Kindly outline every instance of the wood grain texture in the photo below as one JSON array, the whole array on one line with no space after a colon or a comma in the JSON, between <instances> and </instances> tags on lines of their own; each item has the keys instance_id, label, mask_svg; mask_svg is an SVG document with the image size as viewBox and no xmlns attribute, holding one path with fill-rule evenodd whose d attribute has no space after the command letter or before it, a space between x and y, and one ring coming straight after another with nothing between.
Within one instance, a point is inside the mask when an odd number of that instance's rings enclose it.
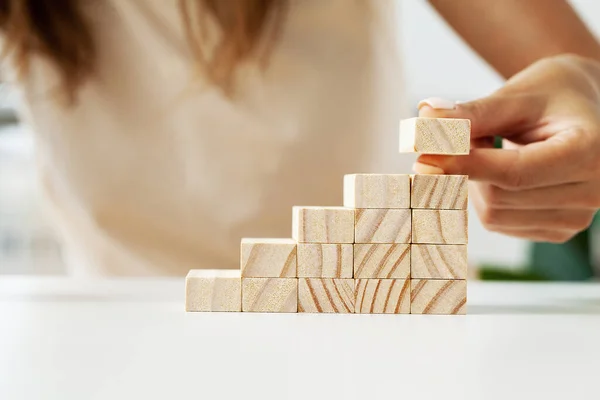
<instances>
[{"instance_id":1,"label":"wood grain texture","mask_svg":"<svg viewBox=\"0 0 600 400\"><path fill-rule=\"evenodd\" d=\"M466 119L434 118L428 118L418 117L401 121L400 130L399 149L401 153L410 152L416 152L426 154L468 154L470 149L470 120Z\"/></svg>"},{"instance_id":2,"label":"wood grain texture","mask_svg":"<svg viewBox=\"0 0 600 400\"><path fill-rule=\"evenodd\" d=\"M410 279L355 279L355 313L369 313L374 314L378 313L393 314L406 314L410 313Z\"/></svg>"},{"instance_id":3,"label":"wood grain texture","mask_svg":"<svg viewBox=\"0 0 600 400\"><path fill-rule=\"evenodd\" d=\"M468 262L466 245L433 245L413 244L411 247L411 277L423 279L467 279L467 266Z\"/></svg>"},{"instance_id":4,"label":"wood grain texture","mask_svg":"<svg viewBox=\"0 0 600 400\"><path fill-rule=\"evenodd\" d=\"M186 311L191 312L237 312L241 311L241 281L240 270L190 270L186 277L185 286L186 293L185 304Z\"/></svg>"},{"instance_id":5,"label":"wood grain texture","mask_svg":"<svg viewBox=\"0 0 600 400\"><path fill-rule=\"evenodd\" d=\"M264 239L244 238L241 242L241 269L243 277L295 277L297 270L297 255L296 242L291 239Z\"/></svg>"},{"instance_id":6,"label":"wood grain texture","mask_svg":"<svg viewBox=\"0 0 600 400\"><path fill-rule=\"evenodd\" d=\"M355 237L355 243L410 243L411 227L411 210L395 209L356 209Z\"/></svg>"},{"instance_id":7,"label":"wood grain texture","mask_svg":"<svg viewBox=\"0 0 600 400\"><path fill-rule=\"evenodd\" d=\"M468 240L468 210L438 210L412 209L412 243L421 244L467 244Z\"/></svg>"},{"instance_id":8,"label":"wood grain texture","mask_svg":"<svg viewBox=\"0 0 600 400\"><path fill-rule=\"evenodd\" d=\"M354 313L354 279L309 278L300 278L298 285L298 312L315 313Z\"/></svg>"},{"instance_id":9,"label":"wood grain texture","mask_svg":"<svg viewBox=\"0 0 600 400\"><path fill-rule=\"evenodd\" d=\"M242 311L247 312L264 312L287 313L293 313L297 312L298 279L294 278L242 278Z\"/></svg>"},{"instance_id":10,"label":"wood grain texture","mask_svg":"<svg viewBox=\"0 0 600 400\"><path fill-rule=\"evenodd\" d=\"M467 209L468 199L468 177L465 175L413 175L412 180L411 208L426 209Z\"/></svg>"},{"instance_id":11,"label":"wood grain texture","mask_svg":"<svg viewBox=\"0 0 600 400\"><path fill-rule=\"evenodd\" d=\"M388 174L354 174L344 176L344 206L355 208L398 208L403 209L410 208L410 175Z\"/></svg>"},{"instance_id":12,"label":"wood grain texture","mask_svg":"<svg viewBox=\"0 0 600 400\"><path fill-rule=\"evenodd\" d=\"M426 280L412 279L411 284L411 314L466 314L467 304L467 284L465 280Z\"/></svg>"},{"instance_id":13,"label":"wood grain texture","mask_svg":"<svg viewBox=\"0 0 600 400\"><path fill-rule=\"evenodd\" d=\"M410 254L411 250L410 245L406 244L354 244L354 278L365 278L406 279L410 278L411 260Z\"/></svg>"},{"instance_id":14,"label":"wood grain texture","mask_svg":"<svg viewBox=\"0 0 600 400\"><path fill-rule=\"evenodd\" d=\"M293 207L292 236L295 240L301 243L354 243L354 210L349 208L339 207L303 207L298 206Z\"/></svg>"},{"instance_id":15,"label":"wood grain texture","mask_svg":"<svg viewBox=\"0 0 600 400\"><path fill-rule=\"evenodd\" d=\"M299 243L297 249L297 276L308 278L353 278L353 244L327 244L305 243Z\"/></svg>"}]
</instances>

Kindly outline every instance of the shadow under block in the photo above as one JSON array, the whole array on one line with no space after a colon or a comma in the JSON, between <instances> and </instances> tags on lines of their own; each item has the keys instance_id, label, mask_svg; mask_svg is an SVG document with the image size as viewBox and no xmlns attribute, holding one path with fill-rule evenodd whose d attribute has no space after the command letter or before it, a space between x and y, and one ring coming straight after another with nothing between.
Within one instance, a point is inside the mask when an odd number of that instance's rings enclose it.
<instances>
[{"instance_id":1,"label":"shadow under block","mask_svg":"<svg viewBox=\"0 0 600 400\"><path fill-rule=\"evenodd\" d=\"M237 312L241 311L241 283L240 270L190 270L186 277L186 311L191 312L218 312L222 311L233 312Z\"/></svg>"},{"instance_id":2,"label":"shadow under block","mask_svg":"<svg viewBox=\"0 0 600 400\"><path fill-rule=\"evenodd\" d=\"M409 244L354 244L354 278L365 278L407 279L410 277L411 265L411 248Z\"/></svg>"},{"instance_id":3,"label":"shadow under block","mask_svg":"<svg viewBox=\"0 0 600 400\"><path fill-rule=\"evenodd\" d=\"M468 262L466 245L435 245L413 244L411 247L411 277L423 279L466 279Z\"/></svg>"},{"instance_id":4,"label":"shadow under block","mask_svg":"<svg viewBox=\"0 0 600 400\"><path fill-rule=\"evenodd\" d=\"M242 311L247 312L263 312L286 313L293 313L297 312L298 282L297 278L242 278Z\"/></svg>"},{"instance_id":5,"label":"shadow under block","mask_svg":"<svg viewBox=\"0 0 600 400\"><path fill-rule=\"evenodd\" d=\"M349 208L339 207L305 207L293 206L292 236L298 243L354 243L354 210Z\"/></svg>"},{"instance_id":6,"label":"shadow under block","mask_svg":"<svg viewBox=\"0 0 600 400\"><path fill-rule=\"evenodd\" d=\"M300 243L297 247L297 276L308 278L353 278L353 244L329 244L307 243Z\"/></svg>"},{"instance_id":7,"label":"shadow under block","mask_svg":"<svg viewBox=\"0 0 600 400\"><path fill-rule=\"evenodd\" d=\"M440 210L412 209L412 243L421 244L467 244L468 240L468 210Z\"/></svg>"},{"instance_id":8,"label":"shadow under block","mask_svg":"<svg viewBox=\"0 0 600 400\"><path fill-rule=\"evenodd\" d=\"M426 280L412 279L411 284L411 314L466 314L467 290L467 285L466 280Z\"/></svg>"},{"instance_id":9,"label":"shadow under block","mask_svg":"<svg viewBox=\"0 0 600 400\"><path fill-rule=\"evenodd\" d=\"M244 238L241 242L241 271L242 277L258 277L262 278L271 277L295 277L297 269L297 255L296 242L291 239L264 239Z\"/></svg>"},{"instance_id":10,"label":"shadow under block","mask_svg":"<svg viewBox=\"0 0 600 400\"><path fill-rule=\"evenodd\" d=\"M470 131L471 127L470 120L466 119L438 118L429 118L417 117L401 121L400 127L399 150L401 153L412 152L427 154L451 154L455 155L464 154L468 154L470 149Z\"/></svg>"},{"instance_id":11,"label":"shadow under block","mask_svg":"<svg viewBox=\"0 0 600 400\"><path fill-rule=\"evenodd\" d=\"M410 208L410 175L386 174L354 174L344 176L344 206L354 208Z\"/></svg>"},{"instance_id":12,"label":"shadow under block","mask_svg":"<svg viewBox=\"0 0 600 400\"><path fill-rule=\"evenodd\" d=\"M468 198L468 177L465 175L434 175L416 174L412 178L411 208L416 209L458 209L463 210L467 208Z\"/></svg>"},{"instance_id":13,"label":"shadow under block","mask_svg":"<svg viewBox=\"0 0 600 400\"><path fill-rule=\"evenodd\" d=\"M354 313L354 279L311 278L300 278L298 284L298 312L315 313Z\"/></svg>"},{"instance_id":14,"label":"shadow under block","mask_svg":"<svg viewBox=\"0 0 600 400\"><path fill-rule=\"evenodd\" d=\"M406 314L410 313L410 279L355 279L355 313L382 314Z\"/></svg>"},{"instance_id":15,"label":"shadow under block","mask_svg":"<svg viewBox=\"0 0 600 400\"><path fill-rule=\"evenodd\" d=\"M356 209L355 237L355 243L410 243L411 235L411 209Z\"/></svg>"}]
</instances>

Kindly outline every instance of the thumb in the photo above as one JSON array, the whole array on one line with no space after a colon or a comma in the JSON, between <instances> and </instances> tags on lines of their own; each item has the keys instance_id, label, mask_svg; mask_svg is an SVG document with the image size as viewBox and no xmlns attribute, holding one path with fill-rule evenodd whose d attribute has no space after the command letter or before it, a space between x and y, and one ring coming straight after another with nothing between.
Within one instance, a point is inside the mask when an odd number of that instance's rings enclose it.
<instances>
[{"instance_id":1,"label":"thumb","mask_svg":"<svg viewBox=\"0 0 600 400\"><path fill-rule=\"evenodd\" d=\"M419 117L440 118L458 118L471 120L471 139L476 139L495 136L509 137L535 125L543 115L546 105L545 99L538 95L519 93L514 94L498 92L486 97L465 103L457 103L438 98L428 98L418 103Z\"/></svg>"}]
</instances>

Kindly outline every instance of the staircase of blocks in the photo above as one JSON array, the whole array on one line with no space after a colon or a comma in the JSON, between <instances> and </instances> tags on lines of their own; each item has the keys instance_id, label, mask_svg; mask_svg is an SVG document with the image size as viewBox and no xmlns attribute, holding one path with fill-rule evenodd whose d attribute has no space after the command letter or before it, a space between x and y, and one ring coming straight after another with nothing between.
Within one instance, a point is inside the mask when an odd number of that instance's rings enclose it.
<instances>
[{"instance_id":1,"label":"staircase of blocks","mask_svg":"<svg viewBox=\"0 0 600 400\"><path fill-rule=\"evenodd\" d=\"M454 175L352 174L343 177L343 207L292 207L292 238L270 239L249 238L241 239L240 270L191 270L186 277L186 312L344 313L391 314L466 314L467 306L468 176ZM457 119L413 118L400 122L399 152L453 155L468 154L470 147L470 120Z\"/></svg>"}]
</instances>

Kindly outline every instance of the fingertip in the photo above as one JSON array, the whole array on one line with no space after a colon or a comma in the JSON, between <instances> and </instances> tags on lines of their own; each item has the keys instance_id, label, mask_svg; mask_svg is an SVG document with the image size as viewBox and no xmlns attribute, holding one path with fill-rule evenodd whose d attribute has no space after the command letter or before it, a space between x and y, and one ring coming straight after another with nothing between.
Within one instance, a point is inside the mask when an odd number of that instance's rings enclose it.
<instances>
[{"instance_id":1,"label":"fingertip","mask_svg":"<svg viewBox=\"0 0 600 400\"><path fill-rule=\"evenodd\" d=\"M435 110L430 106L426 104L424 105L419 105L418 112L418 116L421 117L433 117L437 114Z\"/></svg>"},{"instance_id":2,"label":"fingertip","mask_svg":"<svg viewBox=\"0 0 600 400\"><path fill-rule=\"evenodd\" d=\"M420 154L417 159L417 162L423 164L440 168L443 168L444 161L447 157L443 155L429 154Z\"/></svg>"},{"instance_id":3,"label":"fingertip","mask_svg":"<svg viewBox=\"0 0 600 400\"><path fill-rule=\"evenodd\" d=\"M440 110L454 110L457 104L453 101L437 97L431 97L421 100L418 104L418 110L426 106L430 107L431 109Z\"/></svg>"},{"instance_id":4,"label":"fingertip","mask_svg":"<svg viewBox=\"0 0 600 400\"><path fill-rule=\"evenodd\" d=\"M418 174L439 175L443 175L445 172L442 168L431 165L426 164L419 162L417 162L413 164L413 171Z\"/></svg>"},{"instance_id":5,"label":"fingertip","mask_svg":"<svg viewBox=\"0 0 600 400\"><path fill-rule=\"evenodd\" d=\"M455 110L456 106L455 102L445 99L437 97L432 97L421 100L417 106L419 113L419 117L440 118L447 117L449 113L453 112Z\"/></svg>"},{"instance_id":6,"label":"fingertip","mask_svg":"<svg viewBox=\"0 0 600 400\"><path fill-rule=\"evenodd\" d=\"M429 174L447 174L451 175L458 174L462 174L463 166L461 161L463 161L465 156L438 155L428 154L422 154L416 159L417 163L428 166L427 169L423 168L423 170L427 170Z\"/></svg>"}]
</instances>

